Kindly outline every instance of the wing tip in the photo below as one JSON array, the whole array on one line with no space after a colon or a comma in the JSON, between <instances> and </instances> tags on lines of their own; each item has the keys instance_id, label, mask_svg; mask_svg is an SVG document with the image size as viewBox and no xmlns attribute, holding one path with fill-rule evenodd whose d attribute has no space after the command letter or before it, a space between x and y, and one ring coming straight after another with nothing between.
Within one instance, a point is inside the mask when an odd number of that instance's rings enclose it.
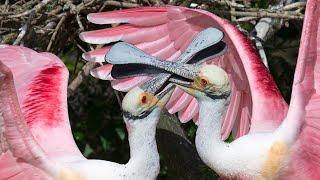
<instances>
[{"instance_id":1,"label":"wing tip","mask_svg":"<svg viewBox=\"0 0 320 180\"><path fill-rule=\"evenodd\" d=\"M91 70L90 72L91 76L95 77L96 78L103 80L114 80L116 79L112 78L111 73L111 68L110 70L106 69L105 70L103 66L96 68Z\"/></svg>"},{"instance_id":2,"label":"wing tip","mask_svg":"<svg viewBox=\"0 0 320 180\"><path fill-rule=\"evenodd\" d=\"M87 61L92 62L98 62L97 59L97 57L93 56L92 56L90 52L86 52L82 54L82 58Z\"/></svg>"},{"instance_id":3,"label":"wing tip","mask_svg":"<svg viewBox=\"0 0 320 180\"><path fill-rule=\"evenodd\" d=\"M87 19L92 23L102 25L107 24L124 23L128 23L129 18L118 18L112 17L112 13L114 12L107 12L103 15L106 17L98 17L102 14L100 13L91 13L87 15ZM105 15L108 13L109 15L109 17Z\"/></svg>"},{"instance_id":4,"label":"wing tip","mask_svg":"<svg viewBox=\"0 0 320 180\"><path fill-rule=\"evenodd\" d=\"M90 38L86 37L86 36L88 32L82 32L79 34L79 38L83 41L87 43L91 43L90 42L88 39ZM90 32L90 31L89 30L89 32Z\"/></svg>"}]
</instances>

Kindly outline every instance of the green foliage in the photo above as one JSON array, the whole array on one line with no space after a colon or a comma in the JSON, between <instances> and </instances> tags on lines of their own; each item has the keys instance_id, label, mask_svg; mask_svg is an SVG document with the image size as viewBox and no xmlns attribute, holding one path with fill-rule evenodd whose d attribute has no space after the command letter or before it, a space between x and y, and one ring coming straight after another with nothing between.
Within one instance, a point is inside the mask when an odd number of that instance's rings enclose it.
<instances>
[{"instance_id":1,"label":"green foliage","mask_svg":"<svg viewBox=\"0 0 320 180\"><path fill-rule=\"evenodd\" d=\"M78 89L76 93L68 100L69 114L73 133L77 142L77 144L86 157L91 158L103 159L122 163L126 163L129 158L129 149L127 135L121 114L121 109L108 81L100 81L92 77L88 77Z\"/></svg>"}]
</instances>

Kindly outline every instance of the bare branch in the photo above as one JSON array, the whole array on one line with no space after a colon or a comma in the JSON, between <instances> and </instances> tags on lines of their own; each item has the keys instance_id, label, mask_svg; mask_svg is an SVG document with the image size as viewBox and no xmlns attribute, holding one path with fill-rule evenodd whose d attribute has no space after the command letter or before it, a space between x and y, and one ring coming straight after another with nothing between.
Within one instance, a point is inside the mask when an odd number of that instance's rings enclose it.
<instances>
[{"instance_id":1,"label":"bare branch","mask_svg":"<svg viewBox=\"0 0 320 180\"><path fill-rule=\"evenodd\" d=\"M298 2L294 3L287 5L282 8L282 10L288 10L297 9L304 8L306 6L306 2Z\"/></svg>"},{"instance_id":2,"label":"bare branch","mask_svg":"<svg viewBox=\"0 0 320 180\"><path fill-rule=\"evenodd\" d=\"M212 12L219 14L225 14L235 16L246 16L263 18L266 17L284 19L290 19L303 20L304 17L305 16L300 13L297 13L299 14L293 12L285 11L274 13L272 13L264 11L252 12L232 11L225 11L217 10Z\"/></svg>"},{"instance_id":3,"label":"bare branch","mask_svg":"<svg viewBox=\"0 0 320 180\"><path fill-rule=\"evenodd\" d=\"M142 7L138 4L130 3L123 2L113 1L105 1L104 5L102 6L104 7L109 6L113 6L127 8L131 8Z\"/></svg>"},{"instance_id":4,"label":"bare branch","mask_svg":"<svg viewBox=\"0 0 320 180\"><path fill-rule=\"evenodd\" d=\"M231 15L231 22L235 22L236 21L236 17L233 15ZM231 14L234 14L235 10L234 6L233 8L232 6L230 9ZM232 0L232 3L235 3L235 0Z\"/></svg>"},{"instance_id":5,"label":"bare branch","mask_svg":"<svg viewBox=\"0 0 320 180\"><path fill-rule=\"evenodd\" d=\"M68 88L68 92L67 96L70 97L75 91L78 87L83 81L85 77L89 75L91 70L96 67L97 63L93 62L87 62L83 67L81 71L80 71L75 79L69 84Z\"/></svg>"},{"instance_id":6,"label":"bare branch","mask_svg":"<svg viewBox=\"0 0 320 180\"><path fill-rule=\"evenodd\" d=\"M160 0L148 0L154 4L154 6L159 6L166 5Z\"/></svg>"},{"instance_id":7,"label":"bare branch","mask_svg":"<svg viewBox=\"0 0 320 180\"><path fill-rule=\"evenodd\" d=\"M236 19L237 22L245 22L257 20L260 18L258 17L244 17Z\"/></svg>"},{"instance_id":8,"label":"bare branch","mask_svg":"<svg viewBox=\"0 0 320 180\"><path fill-rule=\"evenodd\" d=\"M271 37L282 27L283 21L282 19L274 19L267 17L269 18L262 18L256 25L254 29L251 33L253 35L264 41L268 40ZM283 5L284 4L289 4L283 8L291 8L290 4L292 3L292 0L279 0L277 4L272 7L272 9L280 9ZM299 5L299 6L304 4L297 4L293 6L295 6Z\"/></svg>"},{"instance_id":9,"label":"bare branch","mask_svg":"<svg viewBox=\"0 0 320 180\"><path fill-rule=\"evenodd\" d=\"M1 28L0 26L0 31L5 31L12 32L19 31L19 29L9 28Z\"/></svg>"},{"instance_id":10,"label":"bare branch","mask_svg":"<svg viewBox=\"0 0 320 180\"><path fill-rule=\"evenodd\" d=\"M21 31L18 36L14 43L12 44L15 45L19 45L21 41L25 35L28 29L28 28L30 25L36 14L36 13L33 9L32 12L31 12L27 21L26 24L22 26L19 30Z\"/></svg>"},{"instance_id":11,"label":"bare branch","mask_svg":"<svg viewBox=\"0 0 320 180\"><path fill-rule=\"evenodd\" d=\"M16 18L24 16L28 16L32 11L35 11L36 13L42 9L45 5L52 1L53 0L44 0L42 1L32 9L19 14L14 15L10 15L9 18Z\"/></svg>"},{"instance_id":12,"label":"bare branch","mask_svg":"<svg viewBox=\"0 0 320 180\"><path fill-rule=\"evenodd\" d=\"M46 51L50 51L52 44L53 43L60 28L65 20L67 15L65 14L60 20L55 29L53 34L52 35L48 45L46 49Z\"/></svg>"}]
</instances>

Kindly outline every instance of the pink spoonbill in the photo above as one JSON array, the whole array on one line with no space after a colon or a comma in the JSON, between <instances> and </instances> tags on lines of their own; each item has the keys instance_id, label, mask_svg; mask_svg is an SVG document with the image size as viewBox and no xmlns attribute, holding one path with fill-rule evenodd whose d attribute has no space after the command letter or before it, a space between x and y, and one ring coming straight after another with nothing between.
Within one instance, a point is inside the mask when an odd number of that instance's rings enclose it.
<instances>
[{"instance_id":1,"label":"pink spoonbill","mask_svg":"<svg viewBox=\"0 0 320 180\"><path fill-rule=\"evenodd\" d=\"M38 53L28 48L6 45L0 45L0 179L57 179L61 180L84 179L155 179L158 175L160 166L155 137L156 126L161 110L169 99L172 85L162 88L162 84L157 84L151 81L134 88L125 96L122 106L124 113L124 120L129 131L130 159L127 164L121 164L100 160L90 160L85 158L78 149L73 139L68 117L67 106L67 93L68 71L62 61L54 55L49 53ZM163 89L158 92L159 88Z\"/></svg>"},{"instance_id":2,"label":"pink spoonbill","mask_svg":"<svg viewBox=\"0 0 320 180\"><path fill-rule=\"evenodd\" d=\"M226 108L229 104L230 100L231 88L228 74L222 69L214 65L183 65L188 67L180 67L173 62L171 68L156 66L169 71L186 78L190 78L191 82L176 81L180 88L197 98L199 105L199 124L196 136L196 147L201 159L224 179L309 179L313 180L318 179L320 168L320 162L318 158L320 152L318 148L320 135L319 127L320 111L320 98L319 87L320 70L319 66L320 62L319 50L320 42L320 22L318 18L320 11L319 1L308 1L297 65L294 79L292 95L288 112L279 127L270 132L250 132L246 135L242 136L231 143L224 142L221 138L221 128ZM270 119L261 119L260 128L264 127L263 121L270 121ZM259 96L266 96L273 92L269 90ZM190 71L183 71L184 68Z\"/></svg>"},{"instance_id":3,"label":"pink spoonbill","mask_svg":"<svg viewBox=\"0 0 320 180\"><path fill-rule=\"evenodd\" d=\"M217 16L206 11L181 7L169 6L164 7L148 7L136 8L110 12L94 13L88 15L88 20L97 24L123 23L116 27L80 33L80 38L87 42L95 44L103 44L112 42L123 41L131 44L142 50L146 53L158 58L173 61L179 60L188 47L199 33L204 30L211 27L221 30L224 34L223 41L228 47L221 56L213 56L213 61L207 61L208 64L214 64L224 69L230 76L230 84L232 91L230 104L224 118L222 129L222 138L226 139L232 130L234 137L239 137L250 132L267 132L272 131L280 125L287 112L288 107L269 72L262 62L259 56L249 40L236 28L227 21ZM196 98L184 92L179 88L176 87L166 107L170 113L178 113L181 122L186 122L192 119L197 122L199 115L199 106ZM114 89L122 91L127 91L141 84L151 78L143 73L139 76L122 79L115 79L110 75L114 65L108 64L92 70L91 74L96 77L105 80L111 80ZM106 53L110 50L110 46L89 52L82 54L87 61L104 62ZM210 42L213 43L222 36L217 33ZM271 92L266 96L260 96L266 92ZM266 120L261 121L261 118Z\"/></svg>"},{"instance_id":4,"label":"pink spoonbill","mask_svg":"<svg viewBox=\"0 0 320 180\"><path fill-rule=\"evenodd\" d=\"M231 143L226 143L220 138L223 114L230 101L229 96L231 88L229 81L228 74L223 70L213 65L206 65L200 66L198 73L188 75L192 77L193 83L178 83L183 90L196 97L199 103L200 111L199 124L196 136L196 145L198 153L203 161L225 179L307 179L314 180L319 179L320 165L319 157L320 155L319 142L320 136L320 97L319 87L320 75L320 22L319 18L320 12L320 2L317 0L309 0L307 5L297 64L293 83L291 99L289 109L280 126L271 132L252 132L239 138ZM263 121L270 120L261 118L261 128L264 127ZM271 92L266 91L265 94L260 94L260 96L267 96ZM184 72L179 75L187 76ZM179 72L178 68L175 72Z\"/></svg>"},{"instance_id":5,"label":"pink spoonbill","mask_svg":"<svg viewBox=\"0 0 320 180\"><path fill-rule=\"evenodd\" d=\"M186 78L191 78L192 82L176 83L184 90L197 98L199 105L199 126L196 137L196 143L197 149L203 161L218 173L224 179L317 179L320 171L319 150L319 120L320 116L319 103L319 64L320 6L319 0L309 0L307 6L301 42L289 110L272 79L248 41L230 24L204 11L187 9L178 7L167 7L155 9L143 9L125 10L117 15L110 13L101 13L89 15L89 19L96 23L127 22L127 28L121 27L128 32L100 30L101 34L106 32L105 41L124 40L139 46L147 52L154 50L157 56L167 49L178 53L181 47L174 45L178 44L169 30L175 30L172 24L179 23L188 27L201 28L211 25L218 27L224 31L226 35L224 40L228 46L228 50L222 58L218 58L217 63L221 68L214 65L201 65L197 66L185 65L195 69L188 74L177 69L170 71ZM134 30L141 28L146 35L157 27L162 27L167 35L163 35L158 39L149 42L140 42L136 38L140 34ZM237 135L245 135L230 143L225 143L221 137L225 129L230 130L231 126ZM102 78L110 79L109 75L111 67L110 65L96 70L93 74ZM82 35L85 40L93 42L97 37L98 32L88 32ZM99 51L84 54L87 59L99 61ZM165 48L152 49L153 46L160 45L160 41L165 39L169 41ZM143 13L148 13L153 21L143 22ZM126 81L115 81L114 86L119 84L124 85ZM144 79L140 77L135 79L128 79L131 81ZM167 48L172 44L172 49ZM137 12L142 12L139 16Z\"/></svg>"}]
</instances>

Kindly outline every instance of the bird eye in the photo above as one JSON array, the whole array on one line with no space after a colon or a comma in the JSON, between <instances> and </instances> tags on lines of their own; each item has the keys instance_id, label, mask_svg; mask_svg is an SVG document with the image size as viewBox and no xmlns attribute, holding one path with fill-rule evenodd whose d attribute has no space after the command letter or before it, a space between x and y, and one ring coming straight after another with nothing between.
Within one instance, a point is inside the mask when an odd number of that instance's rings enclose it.
<instances>
[{"instance_id":1,"label":"bird eye","mask_svg":"<svg viewBox=\"0 0 320 180\"><path fill-rule=\"evenodd\" d=\"M144 105L147 101L147 97L145 95L141 97L141 101Z\"/></svg>"},{"instance_id":2,"label":"bird eye","mask_svg":"<svg viewBox=\"0 0 320 180\"><path fill-rule=\"evenodd\" d=\"M201 81L201 85L203 86L205 86L209 83L208 82L207 80L202 78Z\"/></svg>"}]
</instances>

